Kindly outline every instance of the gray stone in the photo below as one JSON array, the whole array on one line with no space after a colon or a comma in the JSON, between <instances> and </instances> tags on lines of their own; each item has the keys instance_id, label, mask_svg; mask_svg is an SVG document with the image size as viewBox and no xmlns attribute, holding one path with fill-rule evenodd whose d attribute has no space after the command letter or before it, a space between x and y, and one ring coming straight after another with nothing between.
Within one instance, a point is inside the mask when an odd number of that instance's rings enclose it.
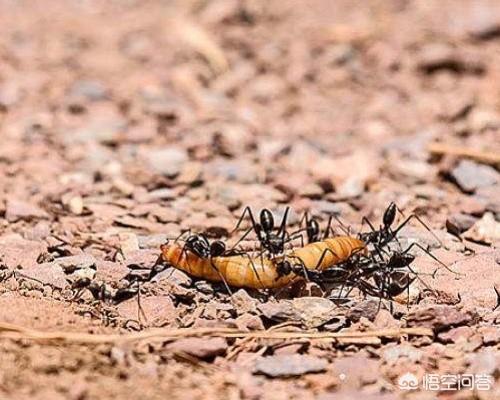
<instances>
[{"instance_id":1,"label":"gray stone","mask_svg":"<svg viewBox=\"0 0 500 400\"><path fill-rule=\"evenodd\" d=\"M467 160L463 160L451 171L450 175L463 192L473 192L480 188L490 186L500 182L500 174L493 168L489 166L480 164Z\"/></svg>"},{"instance_id":2,"label":"gray stone","mask_svg":"<svg viewBox=\"0 0 500 400\"><path fill-rule=\"evenodd\" d=\"M327 361L314 356L308 355L293 354L291 355L285 354L261 358L256 361L254 372L256 373L260 373L273 378L282 377L299 376L308 373L313 373L325 371L328 365Z\"/></svg>"},{"instance_id":3,"label":"gray stone","mask_svg":"<svg viewBox=\"0 0 500 400\"><path fill-rule=\"evenodd\" d=\"M185 149L174 147L168 147L164 148L156 149L147 152L146 157L149 164L155 172L171 177L180 173L182 169L183 164L188 161L188 156Z\"/></svg>"}]
</instances>

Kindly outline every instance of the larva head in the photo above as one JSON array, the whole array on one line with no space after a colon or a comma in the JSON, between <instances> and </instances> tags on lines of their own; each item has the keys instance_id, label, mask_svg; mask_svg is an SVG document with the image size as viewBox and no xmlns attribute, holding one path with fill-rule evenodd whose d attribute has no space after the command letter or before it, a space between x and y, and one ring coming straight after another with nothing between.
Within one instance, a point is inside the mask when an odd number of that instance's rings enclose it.
<instances>
[{"instance_id":1,"label":"larva head","mask_svg":"<svg viewBox=\"0 0 500 400\"><path fill-rule=\"evenodd\" d=\"M167 259L168 257L169 251L172 245L167 242L167 243L160 245L160 249L162 254L162 257L164 261L167 261L166 257Z\"/></svg>"}]
</instances>

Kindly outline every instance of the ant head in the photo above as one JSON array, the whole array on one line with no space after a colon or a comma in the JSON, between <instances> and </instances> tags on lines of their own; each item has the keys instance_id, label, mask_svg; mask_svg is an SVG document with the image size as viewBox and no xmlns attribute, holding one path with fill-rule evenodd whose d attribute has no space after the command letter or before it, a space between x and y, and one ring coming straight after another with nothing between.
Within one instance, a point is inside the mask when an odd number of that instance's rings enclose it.
<instances>
[{"instance_id":1,"label":"ant head","mask_svg":"<svg viewBox=\"0 0 500 400\"><path fill-rule=\"evenodd\" d=\"M290 262L286 260L283 260L277 264L277 271L279 276L284 276L289 274L292 272L292 268Z\"/></svg>"},{"instance_id":2,"label":"ant head","mask_svg":"<svg viewBox=\"0 0 500 400\"><path fill-rule=\"evenodd\" d=\"M385 211L383 217L383 221L384 227L390 227L394 222L396 217L397 207L395 203L391 202Z\"/></svg>"},{"instance_id":3,"label":"ant head","mask_svg":"<svg viewBox=\"0 0 500 400\"><path fill-rule=\"evenodd\" d=\"M408 253L394 252L389 259L386 265L391 270L404 268L409 266L415 259L414 255Z\"/></svg>"},{"instance_id":4,"label":"ant head","mask_svg":"<svg viewBox=\"0 0 500 400\"><path fill-rule=\"evenodd\" d=\"M222 256L226 249L225 243L219 240L212 242L212 244L210 246L210 253L212 257L217 257Z\"/></svg>"},{"instance_id":5,"label":"ant head","mask_svg":"<svg viewBox=\"0 0 500 400\"><path fill-rule=\"evenodd\" d=\"M406 272L396 271L390 274L389 283L387 290L388 295L392 297L397 296L407 289L413 282L416 278L416 276L413 276Z\"/></svg>"},{"instance_id":6,"label":"ant head","mask_svg":"<svg viewBox=\"0 0 500 400\"><path fill-rule=\"evenodd\" d=\"M415 260L415 256L414 255L409 253L405 253L402 257L404 259L405 263L405 265L409 265Z\"/></svg>"},{"instance_id":7,"label":"ant head","mask_svg":"<svg viewBox=\"0 0 500 400\"><path fill-rule=\"evenodd\" d=\"M391 260L392 259L400 265L400 267L405 267L409 265L415 260L415 256L413 254L407 253L396 252L391 256Z\"/></svg>"},{"instance_id":8,"label":"ant head","mask_svg":"<svg viewBox=\"0 0 500 400\"><path fill-rule=\"evenodd\" d=\"M260 224L262 228L265 232L269 232L273 230L274 228L274 218L271 212L267 209L262 209L260 213Z\"/></svg>"}]
</instances>

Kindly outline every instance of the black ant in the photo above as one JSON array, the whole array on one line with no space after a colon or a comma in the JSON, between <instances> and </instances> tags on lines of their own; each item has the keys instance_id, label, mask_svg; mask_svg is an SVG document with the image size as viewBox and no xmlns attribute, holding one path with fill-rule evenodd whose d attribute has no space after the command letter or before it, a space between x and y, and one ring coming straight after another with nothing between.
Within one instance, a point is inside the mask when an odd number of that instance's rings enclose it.
<instances>
[{"instance_id":1,"label":"black ant","mask_svg":"<svg viewBox=\"0 0 500 400\"><path fill-rule=\"evenodd\" d=\"M205 259L213 257L219 257L231 254L236 254L235 250L227 251L226 246L224 242L220 240L215 240L210 242L206 234L202 233L196 233L192 234L190 229L180 234L174 241L174 243L181 239L187 232L188 236L184 241L184 244L181 252L181 256L187 251L189 251L197 256L197 257ZM155 265L156 266L161 263L161 256Z\"/></svg>"},{"instance_id":2,"label":"black ant","mask_svg":"<svg viewBox=\"0 0 500 400\"><path fill-rule=\"evenodd\" d=\"M233 232L239 228L246 214L250 216L251 226L241 237L236 243L233 248L237 246L252 230L256 233L258 242L260 243L262 251L260 253L261 258L266 251L267 251L271 257L282 255L285 251L285 244L299 238L301 239L301 246L304 245L301 232L305 231L309 243L317 242L322 240L321 230L318 221L314 218L309 218L307 211L301 219L300 224L301 226L305 218L306 228L302 228L290 234L286 231L288 215L290 211L290 207L286 207L283 217L279 226L275 225L274 217L271 211L265 208L260 211L259 218L259 222L257 222L250 208L246 206ZM284 258L277 265L278 276L284 276L295 270L301 269L306 274L306 269L302 263L294 264ZM324 234L324 238L328 237L333 216L331 215L329 219L327 227Z\"/></svg>"},{"instance_id":3,"label":"black ant","mask_svg":"<svg viewBox=\"0 0 500 400\"><path fill-rule=\"evenodd\" d=\"M290 235L293 237L298 233L302 231L305 231L308 243L312 243L320 241L326 239L333 230L331 226L334 216L333 214L330 214L326 227L322 235L320 225L317 219L313 217L309 217L309 215L306 211L301 219L299 225L301 226L305 219L305 228L302 228L295 232Z\"/></svg>"},{"instance_id":4,"label":"black ant","mask_svg":"<svg viewBox=\"0 0 500 400\"><path fill-rule=\"evenodd\" d=\"M417 277L412 275L408 272L402 271L394 271L387 273L378 271L372 275L376 285L374 285L363 279L358 281L357 285L363 293L383 299L387 299L391 300L402 293L407 290Z\"/></svg>"},{"instance_id":5,"label":"black ant","mask_svg":"<svg viewBox=\"0 0 500 400\"><path fill-rule=\"evenodd\" d=\"M224 242L220 240L217 240L210 242L205 234L202 233L190 234L185 241L183 248L180 254L180 257L188 251L190 251L198 257L204 259L210 259L223 256L226 252L226 246ZM233 294L227 283L216 267L211 263L212 266L221 278L229 294ZM178 240L182 234L175 240Z\"/></svg>"},{"instance_id":6,"label":"black ant","mask_svg":"<svg viewBox=\"0 0 500 400\"><path fill-rule=\"evenodd\" d=\"M380 258L383 259L382 252L388 253L383 249L386 247L393 241L395 241L399 244L397 236L398 232L413 218L417 220L426 230L428 230L441 246L444 246L441 241L424 222L424 221L415 214L412 214L402 222L399 226L394 229L392 229L398 209L397 205L392 201L383 213L382 224L377 231L367 217L363 217L362 222L368 224L371 230L370 232L363 232L358 234L358 237L368 245L372 245ZM414 246L420 249L446 269L452 273L457 274L457 272L452 270L436 257L427 249L417 243L412 243L403 251L399 252L399 254L407 254ZM433 275L438 271L436 270Z\"/></svg>"},{"instance_id":7,"label":"black ant","mask_svg":"<svg viewBox=\"0 0 500 400\"><path fill-rule=\"evenodd\" d=\"M214 240L211 244L205 234L191 234L186 240L183 248L190 251L199 257L204 259L212 257L218 257L223 256L226 251L226 247L225 243L220 240Z\"/></svg>"},{"instance_id":8,"label":"black ant","mask_svg":"<svg viewBox=\"0 0 500 400\"><path fill-rule=\"evenodd\" d=\"M266 208L262 209L259 215L259 221L257 222L250 208L246 206L233 232L238 230L246 214L250 215L251 225L236 243L233 248L237 246L252 230L257 234L257 239L261 246L261 255L267 251L271 257L283 254L285 250L285 244L297 239L301 238L301 246L304 245L301 233L305 231L308 243L316 242L325 239L330 232L333 215L330 215L327 226L322 236L319 222L314 218L309 218L307 211L299 222L300 226L305 219L306 227L291 233L287 233L287 221L290 207L286 207L283 217L279 226L276 226L272 212Z\"/></svg>"},{"instance_id":9,"label":"black ant","mask_svg":"<svg viewBox=\"0 0 500 400\"><path fill-rule=\"evenodd\" d=\"M377 259L376 255L373 251L365 260L364 265L359 266L361 273L356 277L357 282L353 281L365 294L376 295L382 298L391 299L406 290L419 275L410 267L416 257L409 252L413 244L409 248L404 251L393 251L388 259ZM373 278L375 285L370 284L367 279Z\"/></svg>"},{"instance_id":10,"label":"black ant","mask_svg":"<svg viewBox=\"0 0 500 400\"><path fill-rule=\"evenodd\" d=\"M257 239L261 245L263 251L267 251L271 255L279 255L284 252L286 243L291 240L286 230L287 219L291 207L286 207L281 223L275 233L275 223L273 215L271 211L265 208L261 210L259 217L259 222L257 222L249 206L247 206L244 210L233 232L239 228L244 219L246 214L248 214L250 218L252 226L246 231L233 247L236 247L242 240L248 236L252 230L256 233Z\"/></svg>"},{"instance_id":11,"label":"black ant","mask_svg":"<svg viewBox=\"0 0 500 400\"><path fill-rule=\"evenodd\" d=\"M234 250L236 246L229 250L227 250L225 243L220 240L215 240L210 242L206 235L202 233L190 234L189 235L185 241L185 242L179 257L180 257L188 251L200 258L212 260L214 258L241 254L247 256L251 260L250 256L248 254ZM229 294L232 294L232 292L223 276L220 273L217 267L211 262L213 268L217 272L225 286ZM257 276L259 276L252 262L251 264ZM157 263L161 263L161 255L157 262ZM179 240L183 233L175 240Z\"/></svg>"},{"instance_id":12,"label":"black ant","mask_svg":"<svg viewBox=\"0 0 500 400\"><path fill-rule=\"evenodd\" d=\"M346 295L357 286L363 293L385 299L391 299L408 289L413 281L417 278L417 274L409 267L416 257L406 252L394 251L389 258L378 259L373 251L367 255L361 252L353 254L348 260L333 266L324 270L307 270L299 263L283 263L282 267L286 273L293 272L317 284L324 289L326 284L342 285L339 292L339 299L342 294L343 290L347 285L349 289ZM373 283L370 283L370 279L373 279ZM410 271L403 271L407 269Z\"/></svg>"},{"instance_id":13,"label":"black ant","mask_svg":"<svg viewBox=\"0 0 500 400\"><path fill-rule=\"evenodd\" d=\"M416 219L422 226L428 230L439 243L442 247L443 245L441 241L423 221L422 219L415 214L412 214L397 227L394 229L391 228L395 221L398 208L394 202L391 202L384 212L381 225L377 231L367 217L362 217L362 223L367 223L371 230L370 232L360 233L359 238L368 244L373 244L376 248L380 249L388 245L392 241L396 239L397 241L397 235L400 230L409 223L410 219Z\"/></svg>"},{"instance_id":14,"label":"black ant","mask_svg":"<svg viewBox=\"0 0 500 400\"><path fill-rule=\"evenodd\" d=\"M370 275L373 279L376 286L370 286L383 298L392 298L400 294L407 289L417 276L410 266L415 259L414 255L407 253L394 251L391 255L388 261L376 261L373 257L370 269L372 270ZM370 287L365 280L361 279L359 283L365 290L369 291ZM403 269L409 269L415 276L411 278L409 272L403 271Z\"/></svg>"}]
</instances>

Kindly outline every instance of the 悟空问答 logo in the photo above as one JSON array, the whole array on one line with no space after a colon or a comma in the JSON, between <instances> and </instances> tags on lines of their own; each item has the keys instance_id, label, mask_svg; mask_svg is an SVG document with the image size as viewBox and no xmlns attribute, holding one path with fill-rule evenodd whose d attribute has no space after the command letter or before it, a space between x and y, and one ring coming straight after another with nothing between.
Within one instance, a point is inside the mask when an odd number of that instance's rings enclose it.
<instances>
[{"instance_id":1,"label":"\u609f\u7a7a\u95ee\u7b54 logo","mask_svg":"<svg viewBox=\"0 0 500 400\"><path fill-rule=\"evenodd\" d=\"M413 374L408 372L400 376L398 380L398 385L400 389L405 390L414 390L418 388L419 382L417 377Z\"/></svg>"}]
</instances>

